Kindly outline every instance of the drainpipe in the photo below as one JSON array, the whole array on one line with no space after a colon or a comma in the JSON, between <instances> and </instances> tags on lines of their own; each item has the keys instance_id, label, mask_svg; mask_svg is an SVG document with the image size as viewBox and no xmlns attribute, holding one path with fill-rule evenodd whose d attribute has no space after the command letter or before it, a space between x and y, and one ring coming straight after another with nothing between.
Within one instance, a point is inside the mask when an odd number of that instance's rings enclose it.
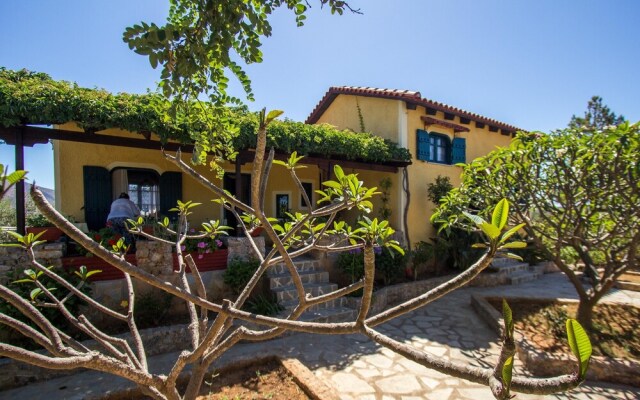
<instances>
[{"instance_id":1,"label":"drainpipe","mask_svg":"<svg viewBox=\"0 0 640 400\"><path fill-rule=\"evenodd\" d=\"M405 194L405 202L403 220L405 240L408 249L411 249L411 245L408 228L408 213L410 201L409 180L408 171L406 165L403 169L403 174L402 187Z\"/></svg>"},{"instance_id":2,"label":"drainpipe","mask_svg":"<svg viewBox=\"0 0 640 400\"><path fill-rule=\"evenodd\" d=\"M245 200L242 195L241 166L242 165L241 160L241 154L237 154L235 162L235 195L238 200L244 202ZM236 221L236 237L240 237L242 234L242 230L240 225L242 221Z\"/></svg>"}]
</instances>

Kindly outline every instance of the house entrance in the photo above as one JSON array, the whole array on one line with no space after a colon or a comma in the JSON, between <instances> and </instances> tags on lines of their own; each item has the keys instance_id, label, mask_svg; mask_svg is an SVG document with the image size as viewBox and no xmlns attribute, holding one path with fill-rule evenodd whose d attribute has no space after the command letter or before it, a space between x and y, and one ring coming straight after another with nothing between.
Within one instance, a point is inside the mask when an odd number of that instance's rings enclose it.
<instances>
[{"instance_id":1,"label":"house entrance","mask_svg":"<svg viewBox=\"0 0 640 400\"><path fill-rule=\"evenodd\" d=\"M251 195L251 174L240 174L240 186L241 190L239 196L236 192L236 174L232 173L225 173L223 180L223 189L228 191L238 199L246 203L250 203ZM239 223L231 212L225 209L224 216L226 221L226 225L235 228L235 236L244 236L242 230L239 226Z\"/></svg>"}]
</instances>

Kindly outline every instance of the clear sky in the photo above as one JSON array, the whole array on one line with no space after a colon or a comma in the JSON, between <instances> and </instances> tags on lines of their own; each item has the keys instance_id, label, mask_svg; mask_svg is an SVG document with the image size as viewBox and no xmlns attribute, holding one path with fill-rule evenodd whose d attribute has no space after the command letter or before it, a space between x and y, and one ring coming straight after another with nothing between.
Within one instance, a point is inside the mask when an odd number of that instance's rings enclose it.
<instances>
[{"instance_id":1,"label":"clear sky","mask_svg":"<svg viewBox=\"0 0 640 400\"><path fill-rule=\"evenodd\" d=\"M318 0L308 0L314 7L304 27L296 28L292 13L279 11L272 18L273 36L263 42L264 62L247 67L257 100L248 106L252 109L283 109L287 118L304 121L330 85L366 86L420 91L423 96L512 124L528 130L551 130L564 127L573 114L582 114L590 97L599 94L613 111L634 122L640 120L640 1L634 0L510 0L351 0L350 5L363 11L363 15L332 15L326 10L319 10ZM74 81L83 86L138 93L154 88L160 71L151 69L147 59L132 52L121 40L124 28L141 21L162 23L168 13L168 0L120 0L98 1L76 0L0 0L0 65L12 69L25 68L50 74L53 78ZM53 188L53 167L51 145L40 145L26 151L26 167L39 185ZM13 147L0 144L0 162L13 165Z\"/></svg>"}]
</instances>

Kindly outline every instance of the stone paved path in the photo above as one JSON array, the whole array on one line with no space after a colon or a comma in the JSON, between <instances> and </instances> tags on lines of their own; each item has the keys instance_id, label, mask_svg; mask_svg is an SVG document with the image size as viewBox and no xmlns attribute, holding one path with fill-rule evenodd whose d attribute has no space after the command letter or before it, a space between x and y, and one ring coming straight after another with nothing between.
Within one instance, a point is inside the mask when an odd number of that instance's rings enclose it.
<instances>
[{"instance_id":1,"label":"stone paved path","mask_svg":"<svg viewBox=\"0 0 640 400\"><path fill-rule=\"evenodd\" d=\"M493 399L489 389L483 386L447 376L423 367L373 343L362 335L325 336L297 334L266 343L269 352L298 358L318 376L339 392L343 400L453 400L457 399L470 400ZM465 361L478 366L493 366L498 354L497 337L473 311L469 305L470 294L477 292L496 295L526 297L552 297L575 298L574 291L562 274L549 274L539 280L516 286L506 286L491 288L470 288L457 291L428 306L379 327L381 331L397 339L412 343L416 347L440 357ZM93 372L87 372L70 377L62 378L0 393L0 399L85 399L89 393L100 393L128 386L128 382ZM529 400L547 398L591 400L610 399L640 399L640 388L592 382L587 383L569 393L545 397L518 394L517 399ZM608 296L605 301L624 302L640 305L640 292L615 291ZM234 348L226 357L233 357L264 352L265 344L244 344ZM173 353L151 358L155 370L167 370L177 355ZM524 373L516 360L515 373Z\"/></svg>"}]
</instances>

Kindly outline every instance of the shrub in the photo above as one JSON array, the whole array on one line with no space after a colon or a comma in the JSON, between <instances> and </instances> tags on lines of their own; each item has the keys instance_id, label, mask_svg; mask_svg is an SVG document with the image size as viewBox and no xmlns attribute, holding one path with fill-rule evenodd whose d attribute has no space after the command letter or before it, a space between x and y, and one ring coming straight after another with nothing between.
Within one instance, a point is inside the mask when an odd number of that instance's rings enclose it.
<instances>
[{"instance_id":1,"label":"shrub","mask_svg":"<svg viewBox=\"0 0 640 400\"><path fill-rule=\"evenodd\" d=\"M243 308L248 311L256 314L268 316L277 314L285 308L279 305L273 295L259 294L248 300L246 304Z\"/></svg>"},{"instance_id":2,"label":"shrub","mask_svg":"<svg viewBox=\"0 0 640 400\"><path fill-rule=\"evenodd\" d=\"M337 260L337 265L340 270L346 274L350 276L352 283L357 281L361 279L364 275L364 257L361 249L355 249L349 251L340 253Z\"/></svg>"},{"instance_id":3,"label":"shrub","mask_svg":"<svg viewBox=\"0 0 640 400\"><path fill-rule=\"evenodd\" d=\"M69 333L76 338L83 337L56 308L41 306L39 301L44 301L44 294L36 297L37 302L32 302L51 323L61 331ZM30 270L15 268L6 276L10 282L6 286L21 297L29 299L36 285L25 282L17 282L26 278ZM39 348L34 342L5 325L0 323L0 333L3 342L30 349ZM19 320L34 328L38 329L35 323L6 301L0 301L0 313ZM63 299L69 292L56 282L44 275L40 275L37 280L50 290L59 299ZM52 268L53 272L76 287L81 280L74 273L63 268ZM83 302L76 296L71 296L64 304L71 314L78 315ZM91 295L91 286L83 285L80 290L87 295Z\"/></svg>"},{"instance_id":4,"label":"shrub","mask_svg":"<svg viewBox=\"0 0 640 400\"><path fill-rule=\"evenodd\" d=\"M238 258L233 258L229 263L223 275L223 282L230 287L235 294L239 294L249 281L259 266L259 261L254 259L245 260Z\"/></svg>"},{"instance_id":5,"label":"shrub","mask_svg":"<svg viewBox=\"0 0 640 400\"><path fill-rule=\"evenodd\" d=\"M51 222L47 220L47 218L43 215L39 213L35 213L37 214L31 214L26 217L26 225L30 227L49 227L53 226Z\"/></svg>"},{"instance_id":6,"label":"shrub","mask_svg":"<svg viewBox=\"0 0 640 400\"><path fill-rule=\"evenodd\" d=\"M385 286L392 284L400 277L401 277L406 267L409 258L408 251L405 251L404 255L393 253L388 249L377 247L376 252L375 267L377 272L379 272L383 279L383 282Z\"/></svg>"},{"instance_id":7,"label":"shrub","mask_svg":"<svg viewBox=\"0 0 640 400\"><path fill-rule=\"evenodd\" d=\"M136 322L140 328L148 328L161 326L169 314L171 308L172 296L165 292L157 290L151 290L143 294L137 296L134 312Z\"/></svg>"}]
</instances>

